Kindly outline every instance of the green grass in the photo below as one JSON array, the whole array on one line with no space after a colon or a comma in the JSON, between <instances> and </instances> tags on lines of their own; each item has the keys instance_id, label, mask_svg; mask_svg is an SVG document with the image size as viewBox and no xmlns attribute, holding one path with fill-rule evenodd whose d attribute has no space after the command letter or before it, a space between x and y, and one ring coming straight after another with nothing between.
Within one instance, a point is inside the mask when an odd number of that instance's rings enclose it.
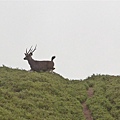
<instances>
[{"instance_id":1,"label":"green grass","mask_svg":"<svg viewBox=\"0 0 120 120\"><path fill-rule=\"evenodd\" d=\"M94 88L94 96L92 98L88 98L87 100L87 104L89 108L92 112L93 118L96 120L119 120L120 118L120 77L118 76L100 75L94 76L94 75L90 78L89 78L86 80L88 84Z\"/></svg>"},{"instance_id":2,"label":"green grass","mask_svg":"<svg viewBox=\"0 0 120 120\"><path fill-rule=\"evenodd\" d=\"M4 67L0 67L0 120L85 120L85 118L83 112L82 104L85 100L91 112L94 120L119 120L120 118L120 77L116 76L94 75L85 80L81 81L75 80L69 80L64 78L58 74L54 74L46 72L41 73L33 72L29 72L24 70L14 69L3 66ZM87 91L89 87L93 87L94 91L94 95L92 98L88 98L87 93Z\"/></svg>"},{"instance_id":3,"label":"green grass","mask_svg":"<svg viewBox=\"0 0 120 120\"><path fill-rule=\"evenodd\" d=\"M70 81L57 74L47 73L28 72L23 70L13 69L5 67L1 67L0 70L0 120L85 120L83 115L82 108L80 101L84 101L86 94L86 87L79 82L75 83L72 83L72 81Z\"/></svg>"}]
</instances>

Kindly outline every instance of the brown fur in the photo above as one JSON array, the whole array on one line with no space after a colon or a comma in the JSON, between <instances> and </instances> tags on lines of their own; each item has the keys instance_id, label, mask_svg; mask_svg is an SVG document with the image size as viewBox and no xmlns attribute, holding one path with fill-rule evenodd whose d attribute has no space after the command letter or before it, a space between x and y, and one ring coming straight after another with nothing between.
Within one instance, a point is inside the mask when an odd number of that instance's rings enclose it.
<instances>
[{"instance_id":1,"label":"brown fur","mask_svg":"<svg viewBox=\"0 0 120 120\"><path fill-rule=\"evenodd\" d=\"M51 61L37 61L37 60L32 59L32 55L33 53L36 50L36 48L32 52L30 48L29 52L27 52L27 50L26 51L24 60L28 60L28 62L30 66L32 71L37 71L37 72L40 72L40 71L52 71L56 68L54 68L54 62L53 62L53 59L56 57L54 56L51 58ZM30 53L29 52L30 52Z\"/></svg>"}]
</instances>

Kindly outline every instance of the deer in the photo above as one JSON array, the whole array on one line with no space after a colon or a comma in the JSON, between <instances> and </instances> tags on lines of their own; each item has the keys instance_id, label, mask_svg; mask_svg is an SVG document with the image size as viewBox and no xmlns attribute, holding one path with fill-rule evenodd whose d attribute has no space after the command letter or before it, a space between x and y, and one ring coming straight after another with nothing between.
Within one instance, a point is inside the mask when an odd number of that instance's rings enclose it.
<instances>
[{"instance_id":1,"label":"deer","mask_svg":"<svg viewBox=\"0 0 120 120\"><path fill-rule=\"evenodd\" d=\"M55 56L52 56L51 61L41 61L35 60L32 58L33 52L35 52L37 46L37 44L33 50L32 49L32 45L28 51L26 48L26 53L24 53L25 55L24 60L27 60L30 66L31 70L29 71L43 72L41 71L45 72L47 71L50 72L54 72L52 71L56 68L54 68L54 64L53 60L55 59Z\"/></svg>"}]
</instances>

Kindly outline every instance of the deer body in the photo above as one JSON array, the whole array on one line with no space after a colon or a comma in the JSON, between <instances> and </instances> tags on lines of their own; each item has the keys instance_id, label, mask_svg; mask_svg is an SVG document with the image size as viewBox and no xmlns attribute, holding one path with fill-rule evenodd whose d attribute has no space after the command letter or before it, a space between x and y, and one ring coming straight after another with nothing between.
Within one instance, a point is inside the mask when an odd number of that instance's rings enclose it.
<instances>
[{"instance_id":1,"label":"deer body","mask_svg":"<svg viewBox=\"0 0 120 120\"><path fill-rule=\"evenodd\" d=\"M51 58L51 61L37 61L37 60L32 59L32 57L31 57L33 53L36 50L36 46L35 49L32 52L30 48L29 52L27 52L27 49L25 54L25 57L24 60L28 60L28 62L30 66L32 71L37 71L37 72L40 72L40 71L53 71L55 68L54 68L54 62L53 62L53 59L56 57L54 56ZM30 53L29 53L30 52Z\"/></svg>"}]
</instances>

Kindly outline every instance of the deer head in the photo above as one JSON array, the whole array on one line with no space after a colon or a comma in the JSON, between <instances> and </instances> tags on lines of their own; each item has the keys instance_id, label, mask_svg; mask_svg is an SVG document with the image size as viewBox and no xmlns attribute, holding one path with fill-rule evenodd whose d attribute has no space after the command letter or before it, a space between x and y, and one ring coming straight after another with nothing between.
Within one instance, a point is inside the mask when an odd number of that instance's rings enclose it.
<instances>
[{"instance_id":1,"label":"deer head","mask_svg":"<svg viewBox=\"0 0 120 120\"><path fill-rule=\"evenodd\" d=\"M24 52L25 56L24 60L29 60L33 54L33 52L36 50L37 44L33 50L32 49L32 45L29 50L28 52L26 48L26 52L25 54Z\"/></svg>"}]
</instances>

